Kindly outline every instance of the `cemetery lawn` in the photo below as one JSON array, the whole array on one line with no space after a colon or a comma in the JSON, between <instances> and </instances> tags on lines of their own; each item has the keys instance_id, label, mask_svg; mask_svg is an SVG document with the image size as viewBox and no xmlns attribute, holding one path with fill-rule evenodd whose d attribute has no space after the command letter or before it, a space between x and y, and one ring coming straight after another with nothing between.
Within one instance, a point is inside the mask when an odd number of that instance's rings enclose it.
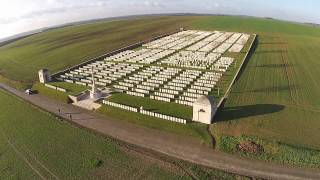
<instances>
[{"instance_id":1,"label":"cemetery lawn","mask_svg":"<svg viewBox=\"0 0 320 180\"><path fill-rule=\"evenodd\" d=\"M60 82L56 81L58 82L52 82L48 83L48 84L59 87L63 88L67 90L68 94L75 95L76 95L86 90L90 89L90 87L86 86L79 85L77 84L73 84L65 82Z\"/></svg>"},{"instance_id":2,"label":"cemetery lawn","mask_svg":"<svg viewBox=\"0 0 320 180\"><path fill-rule=\"evenodd\" d=\"M219 179L235 179L240 177L234 175L194 165L189 163L168 158L136 153L131 150L126 150L127 147L114 140L96 135L83 129L75 127L64 121L61 121L49 113L43 111L0 89L0 152L1 150L0 159L1 179L51 179L55 178L64 179L127 179L127 177L132 177L138 179L192 179L181 170L184 169L202 179L216 178ZM172 165L178 163L182 168Z\"/></svg>"},{"instance_id":3,"label":"cemetery lawn","mask_svg":"<svg viewBox=\"0 0 320 180\"><path fill-rule=\"evenodd\" d=\"M139 97L128 95L124 93L115 93L117 94L112 94L112 96L108 98L109 101L126 105L133 107L139 108L142 106L144 110L147 110L167 115L186 119L191 121L192 117L192 107L190 106L186 106L175 103L172 103L161 101L151 99L148 97Z\"/></svg>"},{"instance_id":4,"label":"cemetery lawn","mask_svg":"<svg viewBox=\"0 0 320 180\"><path fill-rule=\"evenodd\" d=\"M186 124L182 124L168 121L166 120L137 113L106 105L104 105L97 111L100 113L108 117L111 117L118 120L122 120L150 128L168 132L173 133L184 136L189 136L198 139L202 143L208 146L212 146L212 140L210 135L207 129L209 127L204 124L194 122L190 122Z\"/></svg>"},{"instance_id":5,"label":"cemetery lawn","mask_svg":"<svg viewBox=\"0 0 320 180\"><path fill-rule=\"evenodd\" d=\"M80 85L63 82L50 82L48 84L63 88L67 90L67 92L66 93L49 88L40 83L35 83L32 88L35 92L49 97L56 100L68 103L69 101L68 95L75 95L80 93L90 88L91 87L82 86Z\"/></svg>"}]
</instances>

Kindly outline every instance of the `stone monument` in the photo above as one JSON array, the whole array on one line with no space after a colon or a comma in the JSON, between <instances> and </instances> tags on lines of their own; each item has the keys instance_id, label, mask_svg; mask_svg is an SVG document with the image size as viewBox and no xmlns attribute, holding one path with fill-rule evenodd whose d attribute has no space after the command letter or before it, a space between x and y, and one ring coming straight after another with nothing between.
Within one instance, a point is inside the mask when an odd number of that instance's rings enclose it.
<instances>
[{"instance_id":1,"label":"stone monument","mask_svg":"<svg viewBox=\"0 0 320 180\"><path fill-rule=\"evenodd\" d=\"M101 91L96 88L95 85L94 70L92 66L92 88L90 92L90 98L93 99L99 99L102 95Z\"/></svg>"}]
</instances>

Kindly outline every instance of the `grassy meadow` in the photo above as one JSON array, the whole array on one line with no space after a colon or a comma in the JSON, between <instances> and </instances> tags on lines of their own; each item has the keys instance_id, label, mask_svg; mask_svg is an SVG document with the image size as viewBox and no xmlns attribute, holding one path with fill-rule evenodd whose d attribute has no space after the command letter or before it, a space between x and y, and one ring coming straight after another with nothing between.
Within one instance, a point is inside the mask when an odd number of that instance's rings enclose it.
<instances>
[{"instance_id":1,"label":"grassy meadow","mask_svg":"<svg viewBox=\"0 0 320 180\"><path fill-rule=\"evenodd\" d=\"M320 54L318 50L320 46L320 28L278 20L240 17L214 16L181 16L172 17L148 18L136 20L109 22L102 22L93 24L57 29L26 38L4 46L0 47L0 74L8 79L29 82L36 80L38 68L48 67L52 73L79 63L87 59L165 32L171 31L183 26L190 29L231 31L253 33L258 34L258 42L254 48L254 51L241 74L240 78L235 83L227 100L215 117L215 123L210 128L217 141L216 147L223 151L238 153L233 151L237 142L243 140L245 136L253 141L266 143L265 150L275 154L256 158L260 159L273 160L273 156L281 156L286 153L293 155L284 160L275 160L284 163L290 163L304 166L308 164L314 167L319 167L314 163L314 158L307 158L303 163L296 163L303 160L304 153L311 155L320 149L320 81L319 77L320 71ZM138 122L139 117L124 114L116 116L126 116L128 120ZM116 114L117 110L105 108L106 114ZM148 125L142 124L151 127L152 119Z\"/></svg>"},{"instance_id":2,"label":"grassy meadow","mask_svg":"<svg viewBox=\"0 0 320 180\"><path fill-rule=\"evenodd\" d=\"M80 63L97 56L116 49L169 32L175 31L179 28L184 26L191 18L165 17L161 18L151 18L143 19L93 23L84 25L67 27L57 29L34 35L14 42L4 46L0 47L0 74L13 80L17 80L25 82L31 82L37 79L37 71L42 68L47 68L52 72L56 72Z\"/></svg>"},{"instance_id":3,"label":"grassy meadow","mask_svg":"<svg viewBox=\"0 0 320 180\"><path fill-rule=\"evenodd\" d=\"M235 179L240 177L238 176L210 169L170 158L160 156L156 156L151 153L145 152L141 154L140 150L135 150L113 140L96 135L85 130L73 126L48 113L41 110L0 89L0 160L0 179L129 179L166 179L193 179L186 172L193 174L196 178L207 179L215 178L222 179Z\"/></svg>"}]
</instances>

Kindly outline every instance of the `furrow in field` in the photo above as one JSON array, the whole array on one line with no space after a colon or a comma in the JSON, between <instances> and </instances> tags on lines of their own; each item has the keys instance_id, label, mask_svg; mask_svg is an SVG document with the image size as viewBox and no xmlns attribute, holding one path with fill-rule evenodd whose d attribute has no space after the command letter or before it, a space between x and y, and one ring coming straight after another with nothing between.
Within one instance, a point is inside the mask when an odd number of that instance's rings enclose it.
<instances>
[{"instance_id":1,"label":"furrow in field","mask_svg":"<svg viewBox=\"0 0 320 180\"><path fill-rule=\"evenodd\" d=\"M298 97L297 83L295 81L295 77L296 75L293 70L293 66L290 63L288 57L288 48L287 43L280 34L280 41L286 43L281 44L281 49L283 49L282 53L281 54L281 58L284 64L286 75L288 82L288 84L290 88L290 95L293 101L294 101L298 104L299 104Z\"/></svg>"},{"instance_id":2,"label":"furrow in field","mask_svg":"<svg viewBox=\"0 0 320 180\"><path fill-rule=\"evenodd\" d=\"M7 139L7 142L11 149L22 159L23 159L24 162L32 169L34 173L38 175L41 179L46 180L47 178L41 173L40 172L31 162L23 153L19 151L16 147L10 140L11 139Z\"/></svg>"},{"instance_id":3,"label":"furrow in field","mask_svg":"<svg viewBox=\"0 0 320 180\"><path fill-rule=\"evenodd\" d=\"M295 69L295 65L300 65L304 66L309 63L307 62L301 62L298 64L293 64L292 62L290 63L288 52L291 52L288 48L288 42L284 40L283 36L279 36L282 42L287 42L282 44L283 53L281 53L281 57L285 66L286 74L288 81L288 82L290 89L290 95L296 106L301 107L304 109L316 112L320 112L320 108L315 107L311 105L308 105L308 101L307 103L306 100L304 100L303 96L308 96L308 92L306 92L302 94L300 94L298 88L299 86L297 82L299 76L301 76L305 77L304 81L305 85L304 85L303 89L309 86L313 86L317 84L313 76L309 74L309 71L306 71L298 73ZM308 80L309 79L313 82L312 85L307 84ZM302 53L304 49L300 49ZM306 54L307 52L303 53L301 54Z\"/></svg>"}]
</instances>

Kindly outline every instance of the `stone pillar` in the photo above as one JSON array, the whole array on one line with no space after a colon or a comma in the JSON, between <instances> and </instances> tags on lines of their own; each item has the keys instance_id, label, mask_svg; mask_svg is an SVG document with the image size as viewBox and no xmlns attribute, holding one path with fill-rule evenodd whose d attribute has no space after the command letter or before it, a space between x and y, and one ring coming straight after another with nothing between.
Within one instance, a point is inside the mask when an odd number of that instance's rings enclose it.
<instances>
[{"instance_id":1,"label":"stone pillar","mask_svg":"<svg viewBox=\"0 0 320 180\"><path fill-rule=\"evenodd\" d=\"M39 69L38 76L39 74L39 79L40 83L46 83L51 81L51 76L48 70L49 69L41 69L40 71Z\"/></svg>"}]
</instances>

